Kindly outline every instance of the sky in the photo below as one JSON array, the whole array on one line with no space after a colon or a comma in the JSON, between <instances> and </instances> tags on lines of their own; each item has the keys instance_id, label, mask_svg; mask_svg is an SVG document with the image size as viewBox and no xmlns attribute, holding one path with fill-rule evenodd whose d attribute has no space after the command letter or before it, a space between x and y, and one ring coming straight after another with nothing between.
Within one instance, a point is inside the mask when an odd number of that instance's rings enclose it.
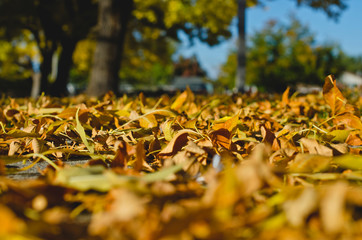
<instances>
[{"instance_id":1,"label":"sky","mask_svg":"<svg viewBox=\"0 0 362 240\"><path fill-rule=\"evenodd\" d=\"M266 1L264 7L256 7L248 9L246 15L246 31L249 36L254 32L262 29L266 22L272 19L280 21L288 24L291 13L304 24L310 28L311 32L315 34L317 43L321 44L329 42L338 43L346 54L353 56L362 55L362 0L347 0L347 8L342 13L338 21L328 18L326 14L322 11L318 11L306 6L300 7L296 7L296 0L276 0L272 1ZM231 39L211 48L206 44L201 43L197 40L194 46L190 47L185 37L177 53L187 57L189 57L195 54L199 60L202 66L207 72L209 77L213 79L217 77L221 64L225 62L230 49L235 48L236 36L236 21L230 26L234 36Z\"/></svg>"}]
</instances>

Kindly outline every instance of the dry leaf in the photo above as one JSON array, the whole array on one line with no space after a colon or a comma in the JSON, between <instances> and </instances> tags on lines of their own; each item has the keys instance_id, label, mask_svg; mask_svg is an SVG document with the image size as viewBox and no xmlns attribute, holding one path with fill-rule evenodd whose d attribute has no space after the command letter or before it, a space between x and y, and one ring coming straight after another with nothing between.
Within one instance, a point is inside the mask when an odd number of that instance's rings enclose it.
<instances>
[{"instance_id":1,"label":"dry leaf","mask_svg":"<svg viewBox=\"0 0 362 240\"><path fill-rule=\"evenodd\" d=\"M352 128L362 130L362 123L360 118L352 114L353 113L344 113L335 117L334 120L335 124L344 124L349 127Z\"/></svg>"},{"instance_id":2,"label":"dry leaf","mask_svg":"<svg viewBox=\"0 0 362 240\"><path fill-rule=\"evenodd\" d=\"M315 154L325 156L333 156L333 150L329 148L318 143L315 139L303 138L300 141L300 142L304 147L308 149L310 154Z\"/></svg>"},{"instance_id":3,"label":"dry leaf","mask_svg":"<svg viewBox=\"0 0 362 240\"><path fill-rule=\"evenodd\" d=\"M321 172L327 169L328 169L329 165L332 159L332 157L323 156L319 155L307 154L299 154L301 153L297 154L294 160L290 162L289 167L289 171L291 172L306 173L314 173Z\"/></svg>"},{"instance_id":4,"label":"dry leaf","mask_svg":"<svg viewBox=\"0 0 362 240\"><path fill-rule=\"evenodd\" d=\"M186 89L185 91L180 94L176 99L171 106L171 109L176 110L176 111L180 109L183 105L187 99L188 95L188 93Z\"/></svg>"},{"instance_id":5,"label":"dry leaf","mask_svg":"<svg viewBox=\"0 0 362 240\"><path fill-rule=\"evenodd\" d=\"M284 210L287 218L290 224L295 227L302 227L305 222L306 218L317 208L318 199L318 195L315 189L311 188L305 188L296 198L287 200L283 205Z\"/></svg>"},{"instance_id":6,"label":"dry leaf","mask_svg":"<svg viewBox=\"0 0 362 240\"><path fill-rule=\"evenodd\" d=\"M284 106L288 105L289 103L289 95L290 87L286 87L288 88L283 92L282 97L282 102Z\"/></svg>"},{"instance_id":7,"label":"dry leaf","mask_svg":"<svg viewBox=\"0 0 362 240\"><path fill-rule=\"evenodd\" d=\"M158 155L161 156L168 156L176 154L179 151L187 144L189 134L194 134L192 135L198 134L193 131L186 129L182 130L180 130L172 139L167 145Z\"/></svg>"},{"instance_id":8,"label":"dry leaf","mask_svg":"<svg viewBox=\"0 0 362 240\"><path fill-rule=\"evenodd\" d=\"M351 108L350 107L346 105L347 101L342 94L336 85L336 81L333 75L330 75L325 78L325 82L323 88L323 96L328 105L331 107L332 112L332 116L341 113L351 110Z\"/></svg>"},{"instance_id":9,"label":"dry leaf","mask_svg":"<svg viewBox=\"0 0 362 240\"><path fill-rule=\"evenodd\" d=\"M334 234L342 232L344 229L346 221L345 210L345 199L347 190L347 186L344 182L340 182L328 187L326 190L326 192L321 201L320 211L322 223L325 230L328 233Z\"/></svg>"}]
</instances>

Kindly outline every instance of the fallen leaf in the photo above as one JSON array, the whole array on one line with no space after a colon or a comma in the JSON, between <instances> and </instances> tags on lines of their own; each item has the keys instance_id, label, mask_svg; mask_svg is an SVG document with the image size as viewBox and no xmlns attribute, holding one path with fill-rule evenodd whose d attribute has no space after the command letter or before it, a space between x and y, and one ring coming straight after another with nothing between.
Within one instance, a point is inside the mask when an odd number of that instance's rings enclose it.
<instances>
[{"instance_id":1,"label":"fallen leaf","mask_svg":"<svg viewBox=\"0 0 362 240\"><path fill-rule=\"evenodd\" d=\"M282 97L282 102L284 106L288 105L289 103L289 95L290 87L286 87L288 88L283 92Z\"/></svg>"},{"instance_id":2,"label":"fallen leaf","mask_svg":"<svg viewBox=\"0 0 362 240\"><path fill-rule=\"evenodd\" d=\"M212 141L214 147L222 147L226 149L230 149L231 145L231 134L228 129L222 128L217 129L219 130L212 131L209 135Z\"/></svg>"},{"instance_id":3,"label":"fallen leaf","mask_svg":"<svg viewBox=\"0 0 362 240\"><path fill-rule=\"evenodd\" d=\"M346 154L338 157L333 158L333 159L332 163L336 164L340 167L345 169L358 170L362 170L362 156Z\"/></svg>"},{"instance_id":4,"label":"fallen leaf","mask_svg":"<svg viewBox=\"0 0 362 240\"><path fill-rule=\"evenodd\" d=\"M315 154L325 156L333 156L333 150L323 145L318 143L315 139L303 138L299 140L301 144L308 149L310 154Z\"/></svg>"},{"instance_id":5,"label":"fallen leaf","mask_svg":"<svg viewBox=\"0 0 362 240\"><path fill-rule=\"evenodd\" d=\"M296 197L288 200L284 202L283 206L287 219L292 226L297 227L303 227L304 223L305 223L308 216L315 210L316 210L318 201L318 195L315 189L311 188L312 187L307 187Z\"/></svg>"},{"instance_id":6,"label":"fallen leaf","mask_svg":"<svg viewBox=\"0 0 362 240\"><path fill-rule=\"evenodd\" d=\"M347 101L345 97L342 94L336 85L336 81L333 75L330 75L325 78L325 82L323 88L323 96L325 100L330 107L332 111L332 116L336 116L335 115L353 110L350 105L347 105Z\"/></svg>"},{"instance_id":7,"label":"fallen leaf","mask_svg":"<svg viewBox=\"0 0 362 240\"><path fill-rule=\"evenodd\" d=\"M0 236L5 236L13 234L20 234L24 232L26 228L26 225L24 221L18 218L12 210L5 206L1 204L0 205Z\"/></svg>"},{"instance_id":8,"label":"fallen leaf","mask_svg":"<svg viewBox=\"0 0 362 240\"><path fill-rule=\"evenodd\" d=\"M134 169L137 171L141 171L144 164L145 158L146 158L144 146L144 142L142 140L138 142L136 146L136 160L134 165Z\"/></svg>"},{"instance_id":9,"label":"fallen leaf","mask_svg":"<svg viewBox=\"0 0 362 240\"><path fill-rule=\"evenodd\" d=\"M356 116L351 113L347 112L339 115L334 118L335 125L336 124L344 124L349 127L352 128L362 130L362 123L360 118Z\"/></svg>"},{"instance_id":10,"label":"fallen leaf","mask_svg":"<svg viewBox=\"0 0 362 240\"><path fill-rule=\"evenodd\" d=\"M344 229L346 221L345 214L345 201L347 189L347 185L343 182L338 182L333 185L326 188L326 192L321 201L320 211L322 223L325 231L330 234L334 234L341 233Z\"/></svg>"},{"instance_id":11,"label":"fallen leaf","mask_svg":"<svg viewBox=\"0 0 362 240\"><path fill-rule=\"evenodd\" d=\"M81 109L78 109L75 115L76 122L76 126L75 128L79 135L82 141L87 148L91 155L92 154L94 153L94 147L93 142L89 142L86 135L83 127L80 121L78 115L79 117L79 110Z\"/></svg>"},{"instance_id":12,"label":"fallen leaf","mask_svg":"<svg viewBox=\"0 0 362 240\"><path fill-rule=\"evenodd\" d=\"M183 105L187 99L188 95L188 93L186 89L185 91L180 94L175 100L172 104L171 107L171 109L176 110L176 111L180 109Z\"/></svg>"},{"instance_id":13,"label":"fallen leaf","mask_svg":"<svg viewBox=\"0 0 362 240\"><path fill-rule=\"evenodd\" d=\"M167 145L158 155L161 156L168 156L176 154L179 151L187 144L189 134L198 135L200 135L199 134L191 130L185 129L184 130L180 130L177 134L176 133L172 139Z\"/></svg>"},{"instance_id":14,"label":"fallen leaf","mask_svg":"<svg viewBox=\"0 0 362 240\"><path fill-rule=\"evenodd\" d=\"M215 123L214 124L212 128L214 129L212 130L226 129L230 132L232 132L236 126L237 126L240 114L240 110L238 113L231 117L226 119L225 121L221 120L220 120Z\"/></svg>"},{"instance_id":15,"label":"fallen leaf","mask_svg":"<svg viewBox=\"0 0 362 240\"><path fill-rule=\"evenodd\" d=\"M140 126L143 128L152 128L157 127L158 123L154 115L153 114L149 114L149 115L144 116L140 118L139 119Z\"/></svg>"},{"instance_id":16,"label":"fallen leaf","mask_svg":"<svg viewBox=\"0 0 362 240\"><path fill-rule=\"evenodd\" d=\"M330 163L332 159L332 157L318 155L312 154L299 154L301 153L297 154L294 160L290 162L289 166L289 170L290 172L303 173L313 173L322 172L327 169L328 169Z\"/></svg>"}]
</instances>

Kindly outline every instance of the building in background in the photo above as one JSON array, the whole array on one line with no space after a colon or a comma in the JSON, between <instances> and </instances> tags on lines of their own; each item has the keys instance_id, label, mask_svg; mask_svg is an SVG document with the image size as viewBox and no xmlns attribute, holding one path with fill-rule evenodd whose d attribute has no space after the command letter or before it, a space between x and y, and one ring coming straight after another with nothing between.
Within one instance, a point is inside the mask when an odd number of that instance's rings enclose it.
<instances>
[{"instance_id":1,"label":"building in background","mask_svg":"<svg viewBox=\"0 0 362 240\"><path fill-rule=\"evenodd\" d=\"M171 92L180 90L181 91L185 90L187 86L195 93L213 93L213 87L211 83L206 80L206 71L202 69L195 55L190 58L185 58L181 56L178 61L174 65L174 74L173 79L171 84L167 86L164 86L164 90Z\"/></svg>"},{"instance_id":2,"label":"building in background","mask_svg":"<svg viewBox=\"0 0 362 240\"><path fill-rule=\"evenodd\" d=\"M345 85L349 87L361 87L362 85L362 76L355 73L348 72L344 72L339 78L339 82L340 82Z\"/></svg>"}]
</instances>

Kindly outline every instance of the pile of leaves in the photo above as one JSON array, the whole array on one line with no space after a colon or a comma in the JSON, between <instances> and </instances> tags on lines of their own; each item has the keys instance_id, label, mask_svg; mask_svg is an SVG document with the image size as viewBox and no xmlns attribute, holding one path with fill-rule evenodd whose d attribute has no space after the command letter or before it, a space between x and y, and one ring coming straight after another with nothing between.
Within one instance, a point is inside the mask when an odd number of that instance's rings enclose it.
<instances>
[{"instance_id":1,"label":"pile of leaves","mask_svg":"<svg viewBox=\"0 0 362 240\"><path fill-rule=\"evenodd\" d=\"M322 93L290 96L288 88L282 96L243 95L225 96L196 96L189 89L172 98L165 95L158 98L146 98L142 93L136 98L117 98L110 93L99 99L82 97L56 99L44 96L36 100L2 98L0 113L0 239L249 239L362 239L362 122L358 113L362 108L362 97L358 93L347 100L339 90L332 76L327 76ZM39 178L19 180L16 175L30 168L38 168ZM38 166L44 162L48 165L45 169ZM14 162L21 168L13 168Z\"/></svg>"}]
</instances>

